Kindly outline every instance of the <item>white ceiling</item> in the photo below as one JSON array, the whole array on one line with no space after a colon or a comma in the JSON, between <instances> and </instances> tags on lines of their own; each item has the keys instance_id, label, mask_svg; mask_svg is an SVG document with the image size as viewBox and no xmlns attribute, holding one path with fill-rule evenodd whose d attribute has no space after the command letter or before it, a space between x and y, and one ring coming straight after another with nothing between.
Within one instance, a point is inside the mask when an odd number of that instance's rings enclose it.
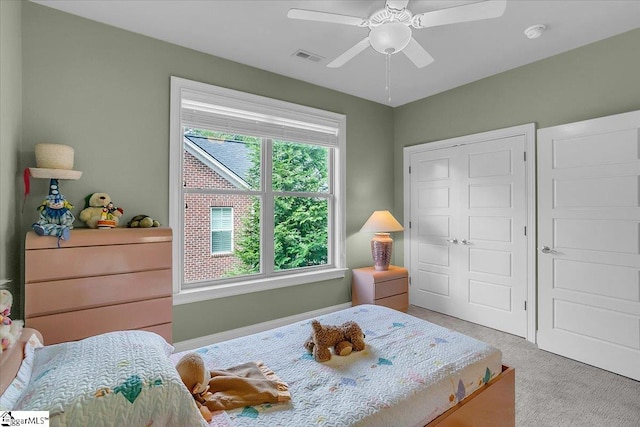
<instances>
[{"instance_id":1,"label":"white ceiling","mask_svg":"<svg viewBox=\"0 0 640 427\"><path fill-rule=\"evenodd\" d=\"M397 106L588 44L614 35L640 27L640 0L509 0L504 15L500 18L422 29L413 29L413 37L436 59L433 63L419 70L403 54L391 55L391 102L385 89L386 74L385 55L376 52L370 47L340 68L326 68L327 64L366 36L369 29L336 24L287 19L289 8L301 8L366 18L385 5L384 0L151 0L31 0L37 3L182 46L391 106ZM451 0L411 0L407 8L415 14L474 2ZM544 24L548 28L542 37L530 40L524 36L524 29L536 24ZM324 58L319 62L306 61L293 55L299 48Z\"/></svg>"}]
</instances>

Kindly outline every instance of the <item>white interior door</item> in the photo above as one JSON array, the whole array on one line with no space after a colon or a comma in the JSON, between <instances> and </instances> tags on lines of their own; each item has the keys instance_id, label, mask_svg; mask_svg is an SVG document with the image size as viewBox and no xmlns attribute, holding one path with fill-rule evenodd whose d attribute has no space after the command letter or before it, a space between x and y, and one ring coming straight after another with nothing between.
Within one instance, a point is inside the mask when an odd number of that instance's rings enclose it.
<instances>
[{"instance_id":1,"label":"white interior door","mask_svg":"<svg viewBox=\"0 0 640 427\"><path fill-rule=\"evenodd\" d=\"M526 309L528 282L527 272L528 240L526 235L527 217L527 195L525 159L526 136L521 135L473 138L466 144L429 150L415 152L410 155L410 273L411 277L410 300L413 304L517 335L526 337L528 321Z\"/></svg>"},{"instance_id":2,"label":"white interior door","mask_svg":"<svg viewBox=\"0 0 640 427\"><path fill-rule=\"evenodd\" d=\"M543 349L640 380L640 112L629 113L543 129L538 131L538 245L541 249L538 256L539 318L538 345Z\"/></svg>"},{"instance_id":3,"label":"white interior door","mask_svg":"<svg viewBox=\"0 0 640 427\"><path fill-rule=\"evenodd\" d=\"M525 228L527 224L527 192L525 182L525 139L523 135L461 146L460 151L462 166L460 171L459 200L459 239L460 263L459 267L461 298L464 304L464 319L523 337L527 335L527 316L525 303L527 299L527 238Z\"/></svg>"},{"instance_id":4,"label":"white interior door","mask_svg":"<svg viewBox=\"0 0 640 427\"><path fill-rule=\"evenodd\" d=\"M459 276L458 270L460 253L455 252L458 240L454 237L459 235L458 207L456 202L457 178L454 169L458 163L456 149L446 148L416 153L411 156L411 208L410 233L411 251L410 274L411 278L410 303L443 313L460 316L458 305L460 300L459 289L455 284Z\"/></svg>"}]
</instances>

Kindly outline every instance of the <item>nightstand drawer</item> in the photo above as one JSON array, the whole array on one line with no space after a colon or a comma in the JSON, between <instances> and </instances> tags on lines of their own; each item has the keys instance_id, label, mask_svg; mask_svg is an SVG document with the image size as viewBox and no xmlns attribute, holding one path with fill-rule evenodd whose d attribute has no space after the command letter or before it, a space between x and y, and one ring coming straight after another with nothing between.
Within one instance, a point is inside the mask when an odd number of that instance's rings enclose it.
<instances>
[{"instance_id":1,"label":"nightstand drawer","mask_svg":"<svg viewBox=\"0 0 640 427\"><path fill-rule=\"evenodd\" d=\"M406 294L408 292L407 285L407 277L378 283L375 286L375 298L376 300L404 293Z\"/></svg>"},{"instance_id":2,"label":"nightstand drawer","mask_svg":"<svg viewBox=\"0 0 640 427\"><path fill-rule=\"evenodd\" d=\"M375 300L375 305L380 305L384 306L401 311L407 312L408 306L408 293L404 293L402 294L396 295L385 298Z\"/></svg>"}]
</instances>

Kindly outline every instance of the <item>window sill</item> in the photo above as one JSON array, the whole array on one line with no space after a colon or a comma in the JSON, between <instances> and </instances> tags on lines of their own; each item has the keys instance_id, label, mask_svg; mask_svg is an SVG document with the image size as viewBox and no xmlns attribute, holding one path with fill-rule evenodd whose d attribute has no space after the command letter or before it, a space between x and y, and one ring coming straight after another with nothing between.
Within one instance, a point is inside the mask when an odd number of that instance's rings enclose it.
<instances>
[{"instance_id":1,"label":"window sill","mask_svg":"<svg viewBox=\"0 0 640 427\"><path fill-rule=\"evenodd\" d=\"M201 287L193 289L183 290L173 295L173 305L179 305L220 298L286 287L301 285L316 282L334 279L344 278L348 269L344 268L336 268L332 269L314 272L309 272L277 277L263 278L248 281Z\"/></svg>"}]
</instances>

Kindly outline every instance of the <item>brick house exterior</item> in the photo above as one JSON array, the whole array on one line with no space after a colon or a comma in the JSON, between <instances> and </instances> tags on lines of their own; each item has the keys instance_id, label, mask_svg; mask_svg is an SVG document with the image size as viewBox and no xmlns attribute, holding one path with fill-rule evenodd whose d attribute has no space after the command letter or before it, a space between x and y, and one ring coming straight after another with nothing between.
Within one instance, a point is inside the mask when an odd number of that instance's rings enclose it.
<instances>
[{"instance_id":1,"label":"brick house exterior","mask_svg":"<svg viewBox=\"0 0 640 427\"><path fill-rule=\"evenodd\" d=\"M233 213L234 241L241 225L241 221L250 211L252 204L250 197L241 195L221 195L201 193L185 193L184 236L184 283L189 283L220 278L224 277L239 264L239 260L232 254L211 254L211 207L232 207ZM229 156L215 151L220 148L205 138L185 136L184 142L183 175L185 188L204 189L237 189L242 186L246 165L237 165L247 159L233 160L233 156ZM242 151L243 147L237 146L235 152ZM230 163L235 163L230 167L226 167Z\"/></svg>"}]
</instances>

